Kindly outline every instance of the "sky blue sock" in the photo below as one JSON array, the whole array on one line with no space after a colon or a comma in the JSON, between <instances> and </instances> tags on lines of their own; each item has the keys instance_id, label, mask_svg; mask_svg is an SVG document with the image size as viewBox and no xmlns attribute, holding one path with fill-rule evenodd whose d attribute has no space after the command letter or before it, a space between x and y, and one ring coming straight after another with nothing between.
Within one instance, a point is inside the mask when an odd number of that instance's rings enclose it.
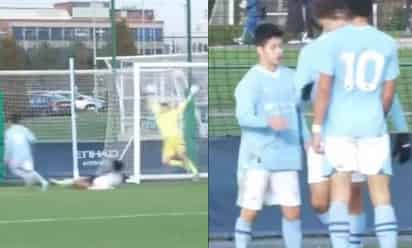
<instances>
[{"instance_id":1,"label":"sky blue sock","mask_svg":"<svg viewBox=\"0 0 412 248\"><path fill-rule=\"evenodd\" d=\"M317 216L321 223L325 225L328 225L329 219L329 212L327 211L323 213L318 213Z\"/></svg>"},{"instance_id":2,"label":"sky blue sock","mask_svg":"<svg viewBox=\"0 0 412 248\"><path fill-rule=\"evenodd\" d=\"M395 213L392 205L388 205L384 206L379 206L375 207L375 231L380 244L380 248L397 248L397 223Z\"/></svg>"},{"instance_id":3,"label":"sky blue sock","mask_svg":"<svg viewBox=\"0 0 412 248\"><path fill-rule=\"evenodd\" d=\"M235 242L236 248L247 248L249 244L251 241L252 235L251 231L252 227L252 223L250 223L244 220L240 217L239 217L236 222L235 227Z\"/></svg>"},{"instance_id":4,"label":"sky blue sock","mask_svg":"<svg viewBox=\"0 0 412 248\"><path fill-rule=\"evenodd\" d=\"M333 201L329 210L329 228L330 236L333 248L349 248L349 220L348 205L342 202L338 202L334 202Z\"/></svg>"},{"instance_id":5,"label":"sky blue sock","mask_svg":"<svg viewBox=\"0 0 412 248\"><path fill-rule=\"evenodd\" d=\"M294 220L288 220L284 218L282 218L282 233L286 248L301 248L302 246L302 234L301 223L300 219Z\"/></svg>"},{"instance_id":6,"label":"sky blue sock","mask_svg":"<svg viewBox=\"0 0 412 248\"><path fill-rule=\"evenodd\" d=\"M364 212L363 212L359 214L351 214L349 218L350 218L350 239L349 237L350 244L349 248L359 248L363 247L362 244L362 238L365 233L366 229L366 216Z\"/></svg>"}]
</instances>

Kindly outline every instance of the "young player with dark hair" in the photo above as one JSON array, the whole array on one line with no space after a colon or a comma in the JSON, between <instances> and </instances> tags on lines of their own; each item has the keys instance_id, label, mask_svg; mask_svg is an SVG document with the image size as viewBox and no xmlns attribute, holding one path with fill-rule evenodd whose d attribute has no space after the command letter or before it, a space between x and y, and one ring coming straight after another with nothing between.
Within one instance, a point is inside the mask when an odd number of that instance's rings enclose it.
<instances>
[{"instance_id":1,"label":"young player with dark hair","mask_svg":"<svg viewBox=\"0 0 412 248\"><path fill-rule=\"evenodd\" d=\"M263 206L279 205L282 213L282 232L286 248L302 248L302 235L300 217L300 192L298 178L298 172L302 166L302 151L300 141L300 128L303 127L305 140L308 140L308 131L305 123L298 123L304 119L297 111L298 104L295 96L294 71L281 65L282 53L282 38L283 32L273 24L262 24L256 29L255 40L259 63L251 68L237 85L235 92L237 121L242 131L238 162L238 199L237 204L241 209L240 215L235 224L235 238L236 248L246 248L251 241L252 225Z\"/></svg>"}]
</instances>

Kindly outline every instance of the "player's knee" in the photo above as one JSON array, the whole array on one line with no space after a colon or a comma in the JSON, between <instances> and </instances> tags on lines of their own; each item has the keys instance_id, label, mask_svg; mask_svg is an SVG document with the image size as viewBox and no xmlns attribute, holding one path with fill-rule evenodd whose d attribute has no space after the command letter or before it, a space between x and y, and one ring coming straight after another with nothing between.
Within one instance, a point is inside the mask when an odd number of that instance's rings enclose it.
<instances>
[{"instance_id":1,"label":"player's knee","mask_svg":"<svg viewBox=\"0 0 412 248\"><path fill-rule=\"evenodd\" d=\"M323 213L327 211L329 207L329 203L328 199L320 199L315 197L311 199L311 203L312 207L316 213Z\"/></svg>"},{"instance_id":2,"label":"player's knee","mask_svg":"<svg viewBox=\"0 0 412 248\"><path fill-rule=\"evenodd\" d=\"M391 198L389 190L383 190L380 192L374 192L371 194L372 202L374 206L383 205L385 205L390 204L391 200Z\"/></svg>"},{"instance_id":3,"label":"player's knee","mask_svg":"<svg viewBox=\"0 0 412 248\"><path fill-rule=\"evenodd\" d=\"M165 157L163 158L162 159L162 164L169 164L170 160L171 159Z\"/></svg>"},{"instance_id":4,"label":"player's knee","mask_svg":"<svg viewBox=\"0 0 412 248\"><path fill-rule=\"evenodd\" d=\"M283 209L282 213L284 218L288 220L296 220L300 218L300 208L298 207L283 207Z\"/></svg>"},{"instance_id":5,"label":"player's knee","mask_svg":"<svg viewBox=\"0 0 412 248\"><path fill-rule=\"evenodd\" d=\"M370 195L371 199L374 206L390 204L391 200L391 195L389 187L389 179L385 176L372 176L368 178L368 180Z\"/></svg>"}]
</instances>

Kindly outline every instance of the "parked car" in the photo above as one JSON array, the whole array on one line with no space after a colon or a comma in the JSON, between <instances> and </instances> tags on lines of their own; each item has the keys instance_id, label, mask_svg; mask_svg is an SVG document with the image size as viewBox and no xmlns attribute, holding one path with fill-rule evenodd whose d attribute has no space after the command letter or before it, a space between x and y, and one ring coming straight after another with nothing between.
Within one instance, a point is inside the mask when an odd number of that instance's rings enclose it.
<instances>
[{"instance_id":1,"label":"parked car","mask_svg":"<svg viewBox=\"0 0 412 248\"><path fill-rule=\"evenodd\" d=\"M77 94L75 104L75 106L77 110L91 111L102 111L108 108L107 107L106 101L100 98L96 98L91 96L81 94ZM57 90L55 91L34 91L35 94L46 94L56 96L62 96L69 100L71 99L71 91Z\"/></svg>"},{"instance_id":2,"label":"parked car","mask_svg":"<svg viewBox=\"0 0 412 248\"><path fill-rule=\"evenodd\" d=\"M60 96L45 94L36 93L29 95L29 103L30 105L26 112L26 115L33 116L38 116L59 115L63 115L70 114L70 100L62 96Z\"/></svg>"},{"instance_id":3,"label":"parked car","mask_svg":"<svg viewBox=\"0 0 412 248\"><path fill-rule=\"evenodd\" d=\"M106 107L106 102L103 100L99 98L95 98L90 96L84 95L78 95L76 99L76 108L80 110L95 111L101 111L105 109Z\"/></svg>"}]
</instances>

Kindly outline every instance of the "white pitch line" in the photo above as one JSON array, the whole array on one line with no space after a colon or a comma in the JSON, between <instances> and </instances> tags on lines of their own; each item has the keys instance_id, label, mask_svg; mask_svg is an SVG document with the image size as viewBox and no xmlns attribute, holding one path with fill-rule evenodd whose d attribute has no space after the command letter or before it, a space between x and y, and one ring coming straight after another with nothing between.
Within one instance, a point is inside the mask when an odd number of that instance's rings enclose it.
<instances>
[{"instance_id":1,"label":"white pitch line","mask_svg":"<svg viewBox=\"0 0 412 248\"><path fill-rule=\"evenodd\" d=\"M130 215L108 216L98 216L80 217L58 218L39 218L31 219L9 220L0 220L0 225L11 224L39 223L63 222L89 221L109 220L122 219L129 219L149 217L170 217L193 216L203 216L208 215L208 211L202 212L181 212L161 213L157 213L149 214L151 213L143 214L145 213L139 214Z\"/></svg>"}]
</instances>

